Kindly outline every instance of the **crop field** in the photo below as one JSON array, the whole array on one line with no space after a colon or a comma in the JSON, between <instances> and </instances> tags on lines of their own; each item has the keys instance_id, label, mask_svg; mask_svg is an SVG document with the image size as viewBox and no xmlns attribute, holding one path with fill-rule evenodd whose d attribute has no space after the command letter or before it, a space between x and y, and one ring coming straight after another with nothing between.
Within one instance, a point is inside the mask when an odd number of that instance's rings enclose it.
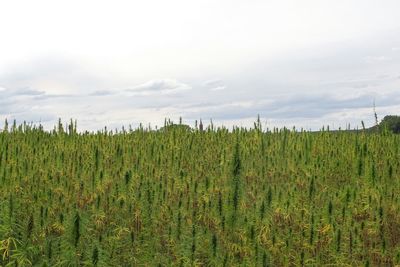
<instances>
[{"instance_id":1,"label":"crop field","mask_svg":"<svg viewBox=\"0 0 400 267\"><path fill-rule=\"evenodd\" d=\"M74 125L58 126L53 132L26 125L11 126L0 133L0 266L395 266L400 264L400 135L359 131L328 131L311 132L283 129L263 130L258 122L253 129L236 128L232 129L210 127L203 129L167 125L161 130L140 128L115 132L105 130L94 133L78 133Z\"/></svg>"}]
</instances>

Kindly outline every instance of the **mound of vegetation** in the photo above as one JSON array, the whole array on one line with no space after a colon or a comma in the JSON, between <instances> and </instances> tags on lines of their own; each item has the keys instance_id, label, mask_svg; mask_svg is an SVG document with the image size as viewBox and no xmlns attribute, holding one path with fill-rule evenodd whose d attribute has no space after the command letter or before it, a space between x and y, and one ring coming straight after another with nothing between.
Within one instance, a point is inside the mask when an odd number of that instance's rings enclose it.
<instances>
[{"instance_id":1,"label":"mound of vegetation","mask_svg":"<svg viewBox=\"0 0 400 267\"><path fill-rule=\"evenodd\" d=\"M182 130L180 126L173 126L162 132L141 128L119 132L78 133L72 122L69 128L61 125L51 132L26 125L8 127L0 133L0 266L324 266L328 265L349 266L394 266L400 264L400 160L398 151L400 135L390 134L367 134L361 131L315 132L299 132L284 130L263 131L259 125L252 130L235 128L232 132L224 128Z\"/></svg>"},{"instance_id":2,"label":"mound of vegetation","mask_svg":"<svg viewBox=\"0 0 400 267\"><path fill-rule=\"evenodd\" d=\"M386 129L393 132L394 133L399 134L400 132L400 116L388 115L389 116L385 116L379 125L379 129L381 130L385 130Z\"/></svg>"},{"instance_id":3,"label":"mound of vegetation","mask_svg":"<svg viewBox=\"0 0 400 267\"><path fill-rule=\"evenodd\" d=\"M389 132L393 133L398 134L400 133L400 116L394 115L386 115L379 124L376 125L365 130L368 132L382 133Z\"/></svg>"},{"instance_id":4,"label":"mound of vegetation","mask_svg":"<svg viewBox=\"0 0 400 267\"><path fill-rule=\"evenodd\" d=\"M192 129L189 125L183 124L171 124L161 127L159 131L163 132L168 131L178 130L179 131L191 131Z\"/></svg>"}]
</instances>

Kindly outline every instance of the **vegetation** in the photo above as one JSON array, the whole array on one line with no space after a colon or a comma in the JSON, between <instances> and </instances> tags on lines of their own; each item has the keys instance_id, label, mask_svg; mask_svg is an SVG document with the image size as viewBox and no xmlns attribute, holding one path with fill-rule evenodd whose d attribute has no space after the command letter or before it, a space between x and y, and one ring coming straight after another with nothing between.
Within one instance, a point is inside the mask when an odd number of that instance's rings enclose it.
<instances>
[{"instance_id":1,"label":"vegetation","mask_svg":"<svg viewBox=\"0 0 400 267\"><path fill-rule=\"evenodd\" d=\"M376 123L374 126L367 129L363 128L364 131L371 132L382 132L380 133L391 132L396 134L400 134L400 116L392 115L388 115L383 118L383 119L379 124L377 119L376 118ZM376 117L376 112L375 115Z\"/></svg>"},{"instance_id":2,"label":"vegetation","mask_svg":"<svg viewBox=\"0 0 400 267\"><path fill-rule=\"evenodd\" d=\"M184 127L166 127L167 131L156 131L140 127L134 130L115 132L105 130L95 133L78 133L74 122L64 127L61 123L51 132L27 124L7 126L0 136L0 266L320 266L330 264L340 266L392 266L400 264L400 136L389 132L343 131L306 132L284 129L262 130L259 121L253 129L234 128L231 132L224 128L202 127L189 130Z\"/></svg>"},{"instance_id":3,"label":"vegetation","mask_svg":"<svg viewBox=\"0 0 400 267\"><path fill-rule=\"evenodd\" d=\"M387 115L389 116L385 116L379 126L380 130L388 130L398 134L400 133L400 116Z\"/></svg>"}]
</instances>

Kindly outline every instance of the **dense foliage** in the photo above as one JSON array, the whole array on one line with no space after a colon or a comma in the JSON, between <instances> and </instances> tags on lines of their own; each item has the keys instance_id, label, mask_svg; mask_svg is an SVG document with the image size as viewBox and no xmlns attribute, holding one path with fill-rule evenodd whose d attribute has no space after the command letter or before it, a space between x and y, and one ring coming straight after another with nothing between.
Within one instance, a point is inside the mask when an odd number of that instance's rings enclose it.
<instances>
[{"instance_id":1,"label":"dense foliage","mask_svg":"<svg viewBox=\"0 0 400 267\"><path fill-rule=\"evenodd\" d=\"M381 123L380 123L379 127L381 130L385 130L386 129L395 133L399 134L400 132L400 116L397 116L391 115L389 116L385 116Z\"/></svg>"},{"instance_id":2,"label":"dense foliage","mask_svg":"<svg viewBox=\"0 0 400 267\"><path fill-rule=\"evenodd\" d=\"M76 133L76 125L71 123L65 131L62 125L52 132L45 132L39 127L13 126L0 132L0 266L281 266L319 266L329 264L340 266L393 266L400 263L400 135L341 131L335 132L323 131L315 133L283 129L264 132L258 123L252 130L234 128L233 132L223 128L191 129L184 127L167 127L162 131L140 129L118 132Z\"/></svg>"}]
</instances>

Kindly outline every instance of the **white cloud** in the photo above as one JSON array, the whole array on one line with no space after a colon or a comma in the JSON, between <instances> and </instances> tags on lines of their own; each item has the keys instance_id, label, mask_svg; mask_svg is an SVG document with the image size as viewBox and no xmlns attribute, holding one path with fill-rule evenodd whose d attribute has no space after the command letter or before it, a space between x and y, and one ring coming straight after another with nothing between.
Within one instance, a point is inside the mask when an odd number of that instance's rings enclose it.
<instances>
[{"instance_id":1,"label":"white cloud","mask_svg":"<svg viewBox=\"0 0 400 267\"><path fill-rule=\"evenodd\" d=\"M392 59L386 56L367 56L365 59L366 62L369 63L379 62L388 61Z\"/></svg>"},{"instance_id":2,"label":"white cloud","mask_svg":"<svg viewBox=\"0 0 400 267\"><path fill-rule=\"evenodd\" d=\"M209 80L205 80L207 81L203 82L203 86L207 88L211 91L221 91L226 89L227 87L223 82L221 79L213 79Z\"/></svg>"},{"instance_id":3,"label":"white cloud","mask_svg":"<svg viewBox=\"0 0 400 267\"><path fill-rule=\"evenodd\" d=\"M218 86L213 88L209 89L212 91L221 91L226 89L226 86Z\"/></svg>"},{"instance_id":4,"label":"white cloud","mask_svg":"<svg viewBox=\"0 0 400 267\"><path fill-rule=\"evenodd\" d=\"M222 80L218 79L210 79L212 80L207 80L203 82L203 86L208 87L216 86L217 85L221 85L223 83Z\"/></svg>"},{"instance_id":5,"label":"white cloud","mask_svg":"<svg viewBox=\"0 0 400 267\"><path fill-rule=\"evenodd\" d=\"M131 95L148 95L161 94L165 95L170 94L174 94L191 89L191 86L173 79L161 79L159 80L152 80L139 85L134 87L131 89L125 90Z\"/></svg>"},{"instance_id":6,"label":"white cloud","mask_svg":"<svg viewBox=\"0 0 400 267\"><path fill-rule=\"evenodd\" d=\"M114 94L116 92L114 92L110 90L97 90L93 92L88 95L95 96L106 96Z\"/></svg>"}]
</instances>

